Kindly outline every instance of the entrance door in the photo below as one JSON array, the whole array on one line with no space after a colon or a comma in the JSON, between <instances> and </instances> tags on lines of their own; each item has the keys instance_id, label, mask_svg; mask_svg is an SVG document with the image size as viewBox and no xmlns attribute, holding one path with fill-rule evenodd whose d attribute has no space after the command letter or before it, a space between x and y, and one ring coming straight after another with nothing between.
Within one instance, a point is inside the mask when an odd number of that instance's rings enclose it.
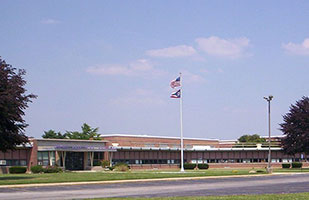
<instances>
[{"instance_id":1,"label":"entrance door","mask_svg":"<svg viewBox=\"0 0 309 200\"><path fill-rule=\"evenodd\" d=\"M84 153L82 152L66 152L65 167L68 170L83 170L84 168Z\"/></svg>"}]
</instances>

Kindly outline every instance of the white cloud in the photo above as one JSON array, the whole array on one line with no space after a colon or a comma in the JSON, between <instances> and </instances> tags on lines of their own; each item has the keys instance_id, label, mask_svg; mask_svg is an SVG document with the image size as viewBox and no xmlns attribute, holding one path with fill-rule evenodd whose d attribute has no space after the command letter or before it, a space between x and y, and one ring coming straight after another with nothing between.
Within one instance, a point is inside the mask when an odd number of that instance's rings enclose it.
<instances>
[{"instance_id":1,"label":"white cloud","mask_svg":"<svg viewBox=\"0 0 309 200\"><path fill-rule=\"evenodd\" d=\"M212 56L216 56L232 58L237 58L242 57L246 55L246 49L249 45L249 39L244 37L243 38L229 39L222 39L218 37L214 36L210 36L212 37L204 38L197 38L196 41L200 49L201 50L206 53Z\"/></svg>"},{"instance_id":2,"label":"white cloud","mask_svg":"<svg viewBox=\"0 0 309 200\"><path fill-rule=\"evenodd\" d=\"M196 50L193 47L185 45L178 45L180 46L176 46L159 49L149 50L145 53L148 55L154 57L165 57L169 58L180 57L192 56L192 55L196 54Z\"/></svg>"},{"instance_id":3,"label":"white cloud","mask_svg":"<svg viewBox=\"0 0 309 200\"><path fill-rule=\"evenodd\" d=\"M52 19L45 19L40 21L42 22L40 23L45 24L55 24L62 23L58 20Z\"/></svg>"},{"instance_id":4,"label":"white cloud","mask_svg":"<svg viewBox=\"0 0 309 200\"><path fill-rule=\"evenodd\" d=\"M102 65L104 66L90 67L85 70L89 73L97 75L127 75L125 76L131 75L133 74L133 70L128 68L128 67L123 66L119 65Z\"/></svg>"},{"instance_id":5,"label":"white cloud","mask_svg":"<svg viewBox=\"0 0 309 200\"><path fill-rule=\"evenodd\" d=\"M206 80L203 77L197 74L195 74L186 70L182 70L182 73L184 82L190 83L197 82L203 82Z\"/></svg>"},{"instance_id":6,"label":"white cloud","mask_svg":"<svg viewBox=\"0 0 309 200\"><path fill-rule=\"evenodd\" d=\"M133 76L158 76L166 74L166 72L162 70L156 69L153 66L148 60L144 59L140 59L138 60L130 63L126 65L101 65L93 67L88 67L86 70L88 73L96 75L114 75Z\"/></svg>"},{"instance_id":7,"label":"white cloud","mask_svg":"<svg viewBox=\"0 0 309 200\"><path fill-rule=\"evenodd\" d=\"M291 54L304 55L309 55L309 38L307 38L300 44L298 44L290 42L287 44L283 44L282 47L288 52L293 53Z\"/></svg>"},{"instance_id":8,"label":"white cloud","mask_svg":"<svg viewBox=\"0 0 309 200\"><path fill-rule=\"evenodd\" d=\"M126 105L124 106L130 105L128 106L136 105L140 106L159 105L164 105L166 102L160 97L151 90L141 89L136 89L135 91L131 93L126 96L121 97L113 99L110 102L111 104L119 106L120 105Z\"/></svg>"}]
</instances>

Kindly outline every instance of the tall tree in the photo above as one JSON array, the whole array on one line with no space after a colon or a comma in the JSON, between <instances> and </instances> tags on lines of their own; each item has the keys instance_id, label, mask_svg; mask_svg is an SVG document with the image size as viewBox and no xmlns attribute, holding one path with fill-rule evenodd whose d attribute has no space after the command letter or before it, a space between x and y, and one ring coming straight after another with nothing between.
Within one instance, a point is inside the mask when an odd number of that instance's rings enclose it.
<instances>
[{"instance_id":1,"label":"tall tree","mask_svg":"<svg viewBox=\"0 0 309 200\"><path fill-rule=\"evenodd\" d=\"M282 117L284 122L280 124L281 128L280 129L286 137L283 138L282 142L283 150L288 154L292 155L296 153L304 153L309 154L309 98L304 96L301 100L297 101L295 105L291 105L288 113Z\"/></svg>"},{"instance_id":2,"label":"tall tree","mask_svg":"<svg viewBox=\"0 0 309 200\"><path fill-rule=\"evenodd\" d=\"M23 77L26 72L22 69L17 69L8 64L0 58L0 151L5 151L11 149L15 149L16 145L24 144L29 140L24 133L24 130L27 126L23 117L25 115L24 110L28 107L28 103L32 102L31 99L36 98L36 95L30 94L25 94L26 92L25 86L26 82Z\"/></svg>"},{"instance_id":3,"label":"tall tree","mask_svg":"<svg viewBox=\"0 0 309 200\"><path fill-rule=\"evenodd\" d=\"M54 130L50 130L48 131L44 131L44 135L43 133L42 138L49 139L64 139L66 138L65 135L61 134L61 132L55 132Z\"/></svg>"},{"instance_id":4,"label":"tall tree","mask_svg":"<svg viewBox=\"0 0 309 200\"><path fill-rule=\"evenodd\" d=\"M238 142L247 143L262 143L267 141L263 138L261 138L258 134L254 134L252 135L245 135L241 136L238 140Z\"/></svg>"},{"instance_id":5,"label":"tall tree","mask_svg":"<svg viewBox=\"0 0 309 200\"><path fill-rule=\"evenodd\" d=\"M100 134L98 134L98 132L99 128L91 128L88 124L84 123L81 128L82 130L82 132L74 131L67 131L65 134L66 137L70 139L79 139L90 140L88 139L100 140Z\"/></svg>"}]
</instances>

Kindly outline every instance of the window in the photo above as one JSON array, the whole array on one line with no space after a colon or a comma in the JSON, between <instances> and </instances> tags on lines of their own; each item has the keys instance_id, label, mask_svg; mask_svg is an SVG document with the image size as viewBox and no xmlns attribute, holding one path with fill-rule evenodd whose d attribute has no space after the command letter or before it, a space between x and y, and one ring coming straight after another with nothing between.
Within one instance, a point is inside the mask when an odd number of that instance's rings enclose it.
<instances>
[{"instance_id":1,"label":"window","mask_svg":"<svg viewBox=\"0 0 309 200\"><path fill-rule=\"evenodd\" d=\"M51 165L55 165L55 152L41 151L43 152L38 152L37 156L38 164L39 165L46 166Z\"/></svg>"}]
</instances>

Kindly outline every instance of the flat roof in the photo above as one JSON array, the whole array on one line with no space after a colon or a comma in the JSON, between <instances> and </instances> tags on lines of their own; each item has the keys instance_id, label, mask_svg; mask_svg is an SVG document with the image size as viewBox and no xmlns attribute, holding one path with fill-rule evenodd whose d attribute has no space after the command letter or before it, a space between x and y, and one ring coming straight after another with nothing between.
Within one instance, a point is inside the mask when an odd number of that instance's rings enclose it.
<instances>
[{"instance_id":1,"label":"flat roof","mask_svg":"<svg viewBox=\"0 0 309 200\"><path fill-rule=\"evenodd\" d=\"M180 137L170 136L161 136L145 135L140 135L124 134L107 134L105 135L101 134L100 137L132 137L149 138L155 138L172 139L180 139ZM218 139L213 139L197 138L183 137L183 139L190 140L197 140L214 141L221 141Z\"/></svg>"},{"instance_id":2,"label":"flat roof","mask_svg":"<svg viewBox=\"0 0 309 200\"><path fill-rule=\"evenodd\" d=\"M254 151L252 150L257 151L255 150L262 151L267 151L270 149L266 148L210 148L200 149L188 148L184 148L185 151ZM169 150L180 151L180 148L161 147L136 147L122 146L118 147L120 146L114 148L121 150ZM271 150L282 150L282 148L278 147L271 147Z\"/></svg>"},{"instance_id":3,"label":"flat roof","mask_svg":"<svg viewBox=\"0 0 309 200\"><path fill-rule=\"evenodd\" d=\"M104 140L87 140L71 139L57 139L43 138L35 139L37 138L33 138L29 140L44 141L57 141L72 142L85 142L100 143L105 143L110 141Z\"/></svg>"}]
</instances>

